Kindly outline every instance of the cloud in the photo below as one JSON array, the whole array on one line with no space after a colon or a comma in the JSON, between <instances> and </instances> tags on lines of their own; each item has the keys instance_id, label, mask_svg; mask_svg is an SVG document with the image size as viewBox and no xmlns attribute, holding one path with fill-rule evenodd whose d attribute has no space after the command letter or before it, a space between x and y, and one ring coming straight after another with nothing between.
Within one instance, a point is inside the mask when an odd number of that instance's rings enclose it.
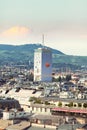
<instances>
[{"instance_id":1,"label":"cloud","mask_svg":"<svg viewBox=\"0 0 87 130\"><path fill-rule=\"evenodd\" d=\"M9 43L18 44L22 42L26 43L28 40L26 39L29 39L30 32L31 32L29 28L22 26L13 26L13 27L6 29L0 33L0 43Z\"/></svg>"},{"instance_id":2,"label":"cloud","mask_svg":"<svg viewBox=\"0 0 87 130\"><path fill-rule=\"evenodd\" d=\"M20 26L16 26L12 27L8 29L3 31L0 35L1 38L4 39L2 38L6 39L10 39L11 41L11 39L22 38L20 39L26 38L29 33L30 33L30 29L26 27Z\"/></svg>"}]
</instances>

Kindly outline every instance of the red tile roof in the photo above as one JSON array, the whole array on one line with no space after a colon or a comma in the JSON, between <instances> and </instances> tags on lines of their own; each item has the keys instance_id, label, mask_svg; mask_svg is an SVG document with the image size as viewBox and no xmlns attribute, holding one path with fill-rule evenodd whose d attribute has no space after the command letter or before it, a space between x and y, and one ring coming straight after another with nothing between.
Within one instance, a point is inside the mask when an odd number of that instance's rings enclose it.
<instances>
[{"instance_id":1,"label":"red tile roof","mask_svg":"<svg viewBox=\"0 0 87 130\"><path fill-rule=\"evenodd\" d=\"M79 113L83 113L87 114L87 109L81 109L69 108L53 108L52 111L57 111L68 112Z\"/></svg>"}]
</instances>

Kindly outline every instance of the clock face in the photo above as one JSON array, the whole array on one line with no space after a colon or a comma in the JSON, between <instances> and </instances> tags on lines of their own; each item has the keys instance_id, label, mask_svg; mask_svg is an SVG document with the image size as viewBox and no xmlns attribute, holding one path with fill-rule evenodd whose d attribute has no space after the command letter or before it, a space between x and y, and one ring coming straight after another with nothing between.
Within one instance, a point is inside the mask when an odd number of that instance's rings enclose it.
<instances>
[{"instance_id":1,"label":"clock face","mask_svg":"<svg viewBox=\"0 0 87 130\"><path fill-rule=\"evenodd\" d=\"M50 65L47 61L45 65L47 68L50 67Z\"/></svg>"}]
</instances>

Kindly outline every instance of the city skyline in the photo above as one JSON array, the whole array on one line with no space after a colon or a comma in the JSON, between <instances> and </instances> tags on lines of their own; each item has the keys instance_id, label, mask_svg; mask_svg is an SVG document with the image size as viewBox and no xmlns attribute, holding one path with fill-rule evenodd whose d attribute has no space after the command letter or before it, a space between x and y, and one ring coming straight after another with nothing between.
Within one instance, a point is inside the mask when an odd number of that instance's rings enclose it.
<instances>
[{"instance_id":1,"label":"city skyline","mask_svg":"<svg viewBox=\"0 0 87 130\"><path fill-rule=\"evenodd\" d=\"M42 41L42 35L44 32L45 40L45 45L61 51L66 54L75 55L87 56L87 9L86 4L87 6L87 0L50 0L12 0L7 0L9 1L4 0L0 0L0 44L6 44L19 45L33 43L41 43Z\"/></svg>"}]
</instances>

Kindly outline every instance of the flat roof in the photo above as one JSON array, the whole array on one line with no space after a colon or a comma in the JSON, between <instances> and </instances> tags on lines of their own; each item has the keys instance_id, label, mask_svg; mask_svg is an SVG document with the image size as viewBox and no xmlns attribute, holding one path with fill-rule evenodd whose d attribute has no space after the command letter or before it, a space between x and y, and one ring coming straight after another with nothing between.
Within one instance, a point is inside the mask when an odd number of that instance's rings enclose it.
<instances>
[{"instance_id":1,"label":"flat roof","mask_svg":"<svg viewBox=\"0 0 87 130\"><path fill-rule=\"evenodd\" d=\"M53 96L48 96L50 97L42 97L43 100L51 101L53 101L51 100L56 101L69 102L84 103L87 102L87 99L81 99L69 98L60 98L56 96L57 97Z\"/></svg>"},{"instance_id":2,"label":"flat roof","mask_svg":"<svg viewBox=\"0 0 87 130\"><path fill-rule=\"evenodd\" d=\"M71 130L72 128L72 124L63 124L65 125L60 125L58 128L58 130ZM51 128L48 128L36 127L31 127L28 129L26 130L57 130L54 128L55 129ZM75 129L84 125L78 124L74 124L73 126L73 130L77 130Z\"/></svg>"},{"instance_id":3,"label":"flat roof","mask_svg":"<svg viewBox=\"0 0 87 130\"><path fill-rule=\"evenodd\" d=\"M30 123L26 121L22 121L21 123L8 126L7 129L10 130L23 130L28 128L29 126L30 128Z\"/></svg>"},{"instance_id":4,"label":"flat roof","mask_svg":"<svg viewBox=\"0 0 87 130\"><path fill-rule=\"evenodd\" d=\"M0 123L0 129L6 129L9 123L9 121L7 120L2 120L1 118Z\"/></svg>"},{"instance_id":5,"label":"flat roof","mask_svg":"<svg viewBox=\"0 0 87 130\"><path fill-rule=\"evenodd\" d=\"M31 127L28 129L26 130L56 130L51 128L38 127Z\"/></svg>"},{"instance_id":6,"label":"flat roof","mask_svg":"<svg viewBox=\"0 0 87 130\"><path fill-rule=\"evenodd\" d=\"M44 47L42 48L35 49L35 52L51 52L51 49Z\"/></svg>"}]
</instances>

